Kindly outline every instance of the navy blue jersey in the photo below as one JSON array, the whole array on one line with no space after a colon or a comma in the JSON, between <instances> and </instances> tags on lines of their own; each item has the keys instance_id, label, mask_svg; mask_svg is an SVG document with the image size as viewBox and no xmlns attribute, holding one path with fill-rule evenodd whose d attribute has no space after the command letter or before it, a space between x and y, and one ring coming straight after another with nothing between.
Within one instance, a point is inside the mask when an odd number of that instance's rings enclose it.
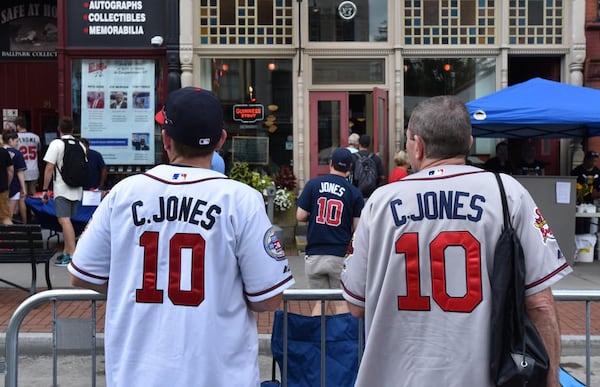
<instances>
[{"instance_id":1,"label":"navy blue jersey","mask_svg":"<svg viewBox=\"0 0 600 387\"><path fill-rule=\"evenodd\" d=\"M309 216L307 232L307 238L306 255L312 255L316 254L325 255L344 256L352 236L353 218L359 217L364 204L364 200L360 191L345 178L339 175L329 174L308 181L297 201L297 206L308 212Z\"/></svg>"}]
</instances>

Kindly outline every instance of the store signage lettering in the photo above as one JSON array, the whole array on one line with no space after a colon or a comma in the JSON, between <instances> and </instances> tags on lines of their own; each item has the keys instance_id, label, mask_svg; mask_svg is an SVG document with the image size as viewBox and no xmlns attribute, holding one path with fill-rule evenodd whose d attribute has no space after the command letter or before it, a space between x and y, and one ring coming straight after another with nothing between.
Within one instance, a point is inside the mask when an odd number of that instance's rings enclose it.
<instances>
[{"instance_id":1,"label":"store signage lettering","mask_svg":"<svg viewBox=\"0 0 600 387\"><path fill-rule=\"evenodd\" d=\"M244 104L242 105L234 105L234 110L233 119L236 121L246 123L253 123L260 120L264 120L264 106L260 104Z\"/></svg>"},{"instance_id":2,"label":"store signage lettering","mask_svg":"<svg viewBox=\"0 0 600 387\"><path fill-rule=\"evenodd\" d=\"M47 17L56 18L56 6L48 4L31 3L29 4L23 4L9 7L0 11L0 24L4 24L20 18L29 17Z\"/></svg>"},{"instance_id":3,"label":"store signage lettering","mask_svg":"<svg viewBox=\"0 0 600 387\"><path fill-rule=\"evenodd\" d=\"M120 1L98 0L65 0L68 22L67 27L67 45L73 47L150 47L152 36L165 36L166 0L144 0Z\"/></svg>"},{"instance_id":4,"label":"store signage lettering","mask_svg":"<svg viewBox=\"0 0 600 387\"><path fill-rule=\"evenodd\" d=\"M91 12L83 14L83 19L91 24L83 28L84 34L95 35L144 35L144 29L142 25L138 24L126 24L129 23L146 23L146 14L142 12L126 12L128 13L116 12L112 13L108 12ZM144 8L142 1L92 1L82 4L89 11L99 10L132 11L140 11ZM112 25L92 24L94 23L113 23Z\"/></svg>"},{"instance_id":5,"label":"store signage lettering","mask_svg":"<svg viewBox=\"0 0 600 387\"><path fill-rule=\"evenodd\" d=\"M57 55L56 50L58 31L56 24L57 12L56 0L44 0L28 3L22 0L15 0L9 1L3 0L0 4L0 58L11 58L37 60L55 59Z\"/></svg>"}]
</instances>

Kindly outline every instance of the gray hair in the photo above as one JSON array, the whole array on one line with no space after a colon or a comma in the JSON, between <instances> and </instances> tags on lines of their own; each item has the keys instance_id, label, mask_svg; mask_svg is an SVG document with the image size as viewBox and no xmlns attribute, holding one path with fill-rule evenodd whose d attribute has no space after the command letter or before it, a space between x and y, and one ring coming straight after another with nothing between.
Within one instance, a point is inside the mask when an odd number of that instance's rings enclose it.
<instances>
[{"instance_id":1,"label":"gray hair","mask_svg":"<svg viewBox=\"0 0 600 387\"><path fill-rule=\"evenodd\" d=\"M469 113L464 103L454 96L436 96L420 102L413 110L407 127L413 135L419 135L424 141L426 145L426 158L438 158L442 159L463 156L467 156L470 152L472 130Z\"/></svg>"}]
</instances>

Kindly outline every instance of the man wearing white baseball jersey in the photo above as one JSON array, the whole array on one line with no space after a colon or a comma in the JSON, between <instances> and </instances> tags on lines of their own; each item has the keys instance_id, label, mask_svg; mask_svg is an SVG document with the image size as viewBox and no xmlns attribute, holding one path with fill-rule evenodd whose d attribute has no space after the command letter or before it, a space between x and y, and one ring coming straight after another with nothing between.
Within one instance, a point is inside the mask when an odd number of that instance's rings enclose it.
<instances>
[{"instance_id":1,"label":"man wearing white baseball jersey","mask_svg":"<svg viewBox=\"0 0 600 387\"><path fill-rule=\"evenodd\" d=\"M172 92L156 118L163 127L162 142L170 163L128 178L115 185L101 203L78 243L72 262L68 267L74 284L107 293L105 337L106 386L257 386L259 382L257 325L252 312L272 311L280 306L283 291L294 284L287 258L267 216L262 195L251 187L210 169L214 148L220 148L226 138L221 104L212 93L198 88L188 87Z\"/></svg>"},{"instance_id":2,"label":"man wearing white baseball jersey","mask_svg":"<svg viewBox=\"0 0 600 387\"><path fill-rule=\"evenodd\" d=\"M19 214L23 223L28 223L30 210L28 210L25 201L26 195L36 195L37 185L39 178L39 153L41 149L40 136L27 130L27 120L23 117L19 117L14 121L18 134L19 140L18 145L18 149L22 154L26 164L26 168L24 176L26 185L26 194L21 196L19 200Z\"/></svg>"},{"instance_id":3,"label":"man wearing white baseball jersey","mask_svg":"<svg viewBox=\"0 0 600 387\"><path fill-rule=\"evenodd\" d=\"M499 189L494 174L464 163L472 144L470 118L464 104L453 96L440 96L423 101L414 108L407 129L407 151L410 164L416 173L377 189L365 205L355 235L353 251L342 274L343 293L353 315L365 317L366 345L355 386L469 386L488 387L493 385L489 371L489 355L491 298L490 280L495 248L503 226L503 215ZM540 334L551 359L547 386L558 386L558 366L560 354L560 335L555 306L550 286L572 271L568 265L547 222L526 189L511 176L502 174L513 226L523 246L526 270L526 310Z\"/></svg>"}]
</instances>

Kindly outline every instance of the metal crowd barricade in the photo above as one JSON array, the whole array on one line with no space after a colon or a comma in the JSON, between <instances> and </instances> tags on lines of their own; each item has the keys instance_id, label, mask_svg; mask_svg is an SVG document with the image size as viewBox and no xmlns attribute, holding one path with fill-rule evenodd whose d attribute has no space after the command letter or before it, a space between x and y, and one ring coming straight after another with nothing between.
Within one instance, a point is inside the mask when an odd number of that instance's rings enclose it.
<instances>
[{"instance_id":1,"label":"metal crowd barricade","mask_svg":"<svg viewBox=\"0 0 600 387\"><path fill-rule=\"evenodd\" d=\"M5 387L17 387L18 373L18 335L20 327L28 313L38 306L48 302L53 302L53 386L57 386L57 302L64 301L91 301L92 321L91 349L92 361L92 386L95 386L96 360L95 310L97 301L102 301L106 300L106 296L91 290L75 289L65 289L63 290L50 290L35 294L24 301L14 312L9 322L6 333L5 352L6 369L5 382ZM287 386L287 338L288 334L287 315L289 308L289 301L307 300L321 301L321 384L324 385L325 369L325 332L326 328L325 319L325 301L336 301L343 300L342 291L338 289L317 290L313 289L289 289L284 292L283 301L284 318L283 327L283 369L282 380L283 386ZM586 386L591 386L591 302L600 302L600 290L554 290L553 294L556 302L571 301L585 301L586 314L585 318L586 330L585 334L586 346ZM362 318L359 322L359 363L364 345L363 328Z\"/></svg>"},{"instance_id":2,"label":"metal crowd barricade","mask_svg":"<svg viewBox=\"0 0 600 387\"><path fill-rule=\"evenodd\" d=\"M591 345L591 302L595 302L600 301L600 290L554 290L553 293L555 300L559 302L564 301L585 301L586 319L585 318L586 330L585 336L586 344L586 380L585 385L589 387L591 384L591 356L592 352Z\"/></svg>"},{"instance_id":3,"label":"metal crowd barricade","mask_svg":"<svg viewBox=\"0 0 600 387\"><path fill-rule=\"evenodd\" d=\"M5 382L5 387L17 387L18 379L18 335L20 327L28 313L36 307L48 302L53 302L52 340L53 354L53 386L57 386L57 348L58 350L57 332L60 331L59 319L57 315L57 302L66 301L91 301L91 318L85 323L89 323L91 335L89 344L91 349L92 363L91 379L92 379L91 385L95 387L96 383L96 312L96 302L105 300L106 296L91 290L77 289L66 289L62 290L49 290L38 293L26 299L15 311L11 317L6 331L5 350L6 369Z\"/></svg>"},{"instance_id":4,"label":"metal crowd barricade","mask_svg":"<svg viewBox=\"0 0 600 387\"><path fill-rule=\"evenodd\" d=\"M283 349L282 386L287 387L288 357L288 321L289 301L321 301L321 322L320 326L321 332L320 338L321 338L320 346L321 350L320 356L321 378L320 386L325 386L326 370L326 301L343 301L342 289L286 289L283 295L283 310L284 314L283 323ZM358 355L359 365L364 347L364 320L359 318Z\"/></svg>"}]
</instances>

